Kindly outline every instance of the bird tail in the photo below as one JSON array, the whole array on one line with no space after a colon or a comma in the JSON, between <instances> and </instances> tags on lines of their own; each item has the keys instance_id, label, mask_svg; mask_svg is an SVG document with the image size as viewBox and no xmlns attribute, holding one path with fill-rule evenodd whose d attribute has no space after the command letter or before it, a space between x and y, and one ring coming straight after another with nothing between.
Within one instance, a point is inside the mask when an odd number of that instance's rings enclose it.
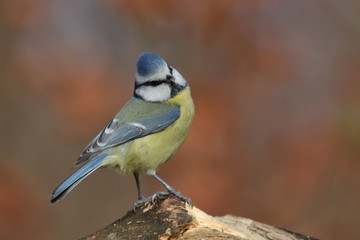
<instances>
[{"instance_id":1,"label":"bird tail","mask_svg":"<svg viewBox=\"0 0 360 240\"><path fill-rule=\"evenodd\" d=\"M96 157L89 162L64 181L52 192L51 196L50 205L54 204L59 200L63 198L75 187L84 179L90 174L100 167L102 166L102 164L107 156L107 155L103 154Z\"/></svg>"}]
</instances>

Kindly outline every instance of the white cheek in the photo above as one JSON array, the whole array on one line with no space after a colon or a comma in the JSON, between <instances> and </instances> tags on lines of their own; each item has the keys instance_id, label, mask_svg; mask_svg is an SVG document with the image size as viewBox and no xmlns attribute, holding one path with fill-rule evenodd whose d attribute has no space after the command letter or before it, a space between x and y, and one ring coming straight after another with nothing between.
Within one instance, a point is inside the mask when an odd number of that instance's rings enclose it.
<instances>
[{"instance_id":1,"label":"white cheek","mask_svg":"<svg viewBox=\"0 0 360 240\"><path fill-rule=\"evenodd\" d=\"M154 86L143 86L139 88L136 90L136 94L137 94L143 98L144 100L154 102L161 102L170 99L171 95L171 90L169 85L167 84L160 84L162 85Z\"/></svg>"},{"instance_id":2,"label":"white cheek","mask_svg":"<svg viewBox=\"0 0 360 240\"><path fill-rule=\"evenodd\" d=\"M173 72L172 74L175 79L175 83L181 86L186 86L186 84L187 84L185 79L183 77L177 70L173 68Z\"/></svg>"}]
</instances>

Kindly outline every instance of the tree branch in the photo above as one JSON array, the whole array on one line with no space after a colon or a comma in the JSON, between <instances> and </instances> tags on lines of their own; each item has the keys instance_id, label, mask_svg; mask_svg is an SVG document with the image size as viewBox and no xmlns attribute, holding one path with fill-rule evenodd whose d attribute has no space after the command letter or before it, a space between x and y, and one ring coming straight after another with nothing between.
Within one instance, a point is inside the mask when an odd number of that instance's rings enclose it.
<instances>
[{"instance_id":1,"label":"tree branch","mask_svg":"<svg viewBox=\"0 0 360 240\"><path fill-rule=\"evenodd\" d=\"M196 208L196 207L191 208L174 196L170 195L156 201L156 203L147 202L134 212L130 210L125 216L95 233L82 238L81 240L92 240L109 239L113 240L120 239L148 239L173 240L177 239L186 240L224 239L241 240L318 240L318 239L282 228L263 224L249 219L228 215L221 217L213 217Z\"/></svg>"}]
</instances>

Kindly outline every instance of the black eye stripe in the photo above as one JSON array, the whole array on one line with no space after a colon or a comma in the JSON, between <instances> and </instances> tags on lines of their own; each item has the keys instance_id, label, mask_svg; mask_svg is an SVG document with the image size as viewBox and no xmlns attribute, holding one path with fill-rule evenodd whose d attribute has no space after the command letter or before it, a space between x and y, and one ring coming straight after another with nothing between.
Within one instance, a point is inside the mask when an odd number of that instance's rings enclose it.
<instances>
[{"instance_id":1,"label":"black eye stripe","mask_svg":"<svg viewBox=\"0 0 360 240\"><path fill-rule=\"evenodd\" d=\"M155 80L157 81L153 81L145 82L141 84L136 84L135 88L136 87L137 88L143 86L158 86L164 83L168 83L167 84L169 83L168 80Z\"/></svg>"},{"instance_id":2,"label":"black eye stripe","mask_svg":"<svg viewBox=\"0 0 360 240\"><path fill-rule=\"evenodd\" d=\"M138 95L136 91L137 89L143 86L153 86L155 87L163 83L165 83L169 85L171 90L171 98L175 96L180 92L186 88L187 86L188 85L183 86L176 84L176 83L163 80L161 81L154 81L141 84L137 85L136 86L134 90L134 97L144 100L145 100L142 96Z\"/></svg>"},{"instance_id":3,"label":"black eye stripe","mask_svg":"<svg viewBox=\"0 0 360 240\"><path fill-rule=\"evenodd\" d=\"M173 75L173 68L169 66L168 67L171 75Z\"/></svg>"},{"instance_id":4,"label":"black eye stripe","mask_svg":"<svg viewBox=\"0 0 360 240\"><path fill-rule=\"evenodd\" d=\"M174 79L173 75L172 77L173 72L173 68L169 66L168 66L170 73L170 75L168 75L167 74L166 79L159 80L155 80L146 82L139 84L135 82L135 88L137 88L143 86L158 86L164 83L169 84L171 87L173 84L172 82Z\"/></svg>"}]
</instances>

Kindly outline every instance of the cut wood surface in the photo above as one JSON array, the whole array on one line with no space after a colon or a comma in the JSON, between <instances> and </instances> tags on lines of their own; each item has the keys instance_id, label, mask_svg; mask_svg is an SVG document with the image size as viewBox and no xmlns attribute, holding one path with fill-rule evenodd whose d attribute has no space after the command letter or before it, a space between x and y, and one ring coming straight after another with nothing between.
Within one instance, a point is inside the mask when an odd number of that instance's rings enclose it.
<instances>
[{"instance_id":1,"label":"cut wood surface","mask_svg":"<svg viewBox=\"0 0 360 240\"><path fill-rule=\"evenodd\" d=\"M82 240L99 240L134 239L138 239L183 240L231 239L238 240L318 240L318 239L282 228L268 225L254 221L250 219L228 215L221 217L213 217L207 214L195 207L190 207L181 200L171 195L158 199L155 203L147 202L135 211L129 211L125 216L102 229L81 239Z\"/></svg>"}]
</instances>

